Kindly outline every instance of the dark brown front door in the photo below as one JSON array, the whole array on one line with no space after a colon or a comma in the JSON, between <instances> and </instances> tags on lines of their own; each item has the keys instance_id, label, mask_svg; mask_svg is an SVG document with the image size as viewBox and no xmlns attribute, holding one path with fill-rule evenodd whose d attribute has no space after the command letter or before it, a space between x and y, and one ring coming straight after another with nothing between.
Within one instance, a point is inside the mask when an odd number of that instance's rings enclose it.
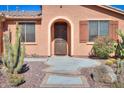
<instances>
[{"instance_id":1,"label":"dark brown front door","mask_svg":"<svg viewBox=\"0 0 124 93\"><path fill-rule=\"evenodd\" d=\"M54 33L54 37L55 41L54 46L55 49L54 50L55 55L67 55L67 24L65 23L55 23L54 26L55 32Z\"/></svg>"}]
</instances>

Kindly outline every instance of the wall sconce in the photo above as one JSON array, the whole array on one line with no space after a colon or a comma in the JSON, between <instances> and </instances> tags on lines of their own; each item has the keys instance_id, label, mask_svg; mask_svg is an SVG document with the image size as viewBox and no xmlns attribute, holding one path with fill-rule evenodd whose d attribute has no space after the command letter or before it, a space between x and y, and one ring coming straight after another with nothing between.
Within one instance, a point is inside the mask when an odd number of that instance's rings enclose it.
<instances>
[{"instance_id":1,"label":"wall sconce","mask_svg":"<svg viewBox=\"0 0 124 93\"><path fill-rule=\"evenodd\" d=\"M60 8L62 8L62 5L60 5Z\"/></svg>"}]
</instances>

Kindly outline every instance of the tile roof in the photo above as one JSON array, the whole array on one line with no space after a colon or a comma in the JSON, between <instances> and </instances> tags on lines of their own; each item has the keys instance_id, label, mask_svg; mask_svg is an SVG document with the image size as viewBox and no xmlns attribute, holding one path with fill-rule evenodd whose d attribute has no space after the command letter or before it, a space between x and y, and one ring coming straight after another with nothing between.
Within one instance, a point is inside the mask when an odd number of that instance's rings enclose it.
<instances>
[{"instance_id":1,"label":"tile roof","mask_svg":"<svg viewBox=\"0 0 124 93\"><path fill-rule=\"evenodd\" d=\"M3 14L7 17L37 17L42 15L42 12L40 11L0 11L0 14ZM124 15L124 10L119 9L108 5L98 5L96 6L102 7L108 9L114 10L116 12L120 13Z\"/></svg>"},{"instance_id":2,"label":"tile roof","mask_svg":"<svg viewBox=\"0 0 124 93\"><path fill-rule=\"evenodd\" d=\"M1 11L0 13L2 13L7 17L25 17L25 16L29 17L30 15L30 17L41 16L41 12L39 11Z\"/></svg>"}]
</instances>

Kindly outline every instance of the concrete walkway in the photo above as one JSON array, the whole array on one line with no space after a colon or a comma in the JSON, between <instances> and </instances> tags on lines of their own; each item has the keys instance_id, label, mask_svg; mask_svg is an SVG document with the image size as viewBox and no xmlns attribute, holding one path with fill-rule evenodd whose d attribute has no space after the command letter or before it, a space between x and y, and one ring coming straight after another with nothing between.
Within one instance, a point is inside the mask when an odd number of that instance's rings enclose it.
<instances>
[{"instance_id":1,"label":"concrete walkway","mask_svg":"<svg viewBox=\"0 0 124 93\"><path fill-rule=\"evenodd\" d=\"M24 58L24 61L27 62L47 62L48 61L48 57L43 57L41 58Z\"/></svg>"},{"instance_id":2,"label":"concrete walkway","mask_svg":"<svg viewBox=\"0 0 124 93\"><path fill-rule=\"evenodd\" d=\"M81 75L80 70L82 68L94 67L100 65L100 64L101 63L96 60L85 58L78 58L66 56L56 56L49 58L47 62L44 63L50 66L49 67L43 70L46 74L46 76L45 76L43 81L41 85L41 87L89 87L89 85L87 81L87 78L86 77Z\"/></svg>"},{"instance_id":3,"label":"concrete walkway","mask_svg":"<svg viewBox=\"0 0 124 93\"><path fill-rule=\"evenodd\" d=\"M94 67L98 65L101 65L99 64L101 63L96 60L91 59L87 58L78 58L66 56L56 56L49 58L47 62L44 63L50 66L50 67L43 70L47 72L58 73L62 73L67 74L65 73L70 74L79 74L80 71L78 71L82 68Z\"/></svg>"}]
</instances>

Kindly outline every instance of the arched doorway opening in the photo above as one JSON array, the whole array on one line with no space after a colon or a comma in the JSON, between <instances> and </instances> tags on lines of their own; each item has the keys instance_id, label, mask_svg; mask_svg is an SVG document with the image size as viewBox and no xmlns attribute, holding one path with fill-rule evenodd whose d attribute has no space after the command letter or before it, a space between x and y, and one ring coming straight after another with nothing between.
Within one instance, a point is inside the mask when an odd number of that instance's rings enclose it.
<instances>
[{"instance_id":1,"label":"arched doorway opening","mask_svg":"<svg viewBox=\"0 0 124 93\"><path fill-rule=\"evenodd\" d=\"M58 19L54 21L51 26L51 54L54 55L58 55L62 56L65 55L69 55L70 57L71 53L71 28L70 24L67 20L63 19Z\"/></svg>"}]
</instances>

